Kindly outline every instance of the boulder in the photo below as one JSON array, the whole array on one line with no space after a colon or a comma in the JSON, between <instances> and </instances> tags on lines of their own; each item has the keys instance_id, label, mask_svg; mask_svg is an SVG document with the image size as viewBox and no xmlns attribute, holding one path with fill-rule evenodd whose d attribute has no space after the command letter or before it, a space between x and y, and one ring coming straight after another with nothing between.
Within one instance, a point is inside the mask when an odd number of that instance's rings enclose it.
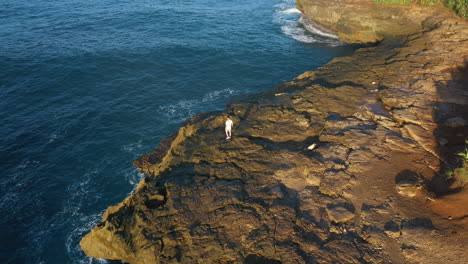
<instances>
[{"instance_id":1,"label":"boulder","mask_svg":"<svg viewBox=\"0 0 468 264\"><path fill-rule=\"evenodd\" d=\"M326 208L326 210L327 214L331 221L335 222L336 223L343 223L348 221L354 218L355 214L343 206L339 205L331 205Z\"/></svg>"}]
</instances>

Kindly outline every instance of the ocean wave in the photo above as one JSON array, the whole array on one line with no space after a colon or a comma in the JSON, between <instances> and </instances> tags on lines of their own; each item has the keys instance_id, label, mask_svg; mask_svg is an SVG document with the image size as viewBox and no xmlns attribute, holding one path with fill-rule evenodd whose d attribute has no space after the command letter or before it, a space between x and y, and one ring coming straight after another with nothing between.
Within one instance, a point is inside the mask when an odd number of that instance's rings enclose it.
<instances>
[{"instance_id":1,"label":"ocean wave","mask_svg":"<svg viewBox=\"0 0 468 264\"><path fill-rule=\"evenodd\" d=\"M319 29L316 24L305 18L306 17L301 16L298 21L299 24L305 28L308 32L319 35L325 37L333 39L338 39L338 36L334 35L330 33L327 33Z\"/></svg>"},{"instance_id":2,"label":"ocean wave","mask_svg":"<svg viewBox=\"0 0 468 264\"><path fill-rule=\"evenodd\" d=\"M287 0L274 6L277 8L273 18L273 22L280 25L283 34L303 43L310 43L325 44L331 46L336 46L344 44L339 41L337 36L323 31L318 28L317 25L302 16L300 10L294 7L294 1Z\"/></svg>"}]
</instances>

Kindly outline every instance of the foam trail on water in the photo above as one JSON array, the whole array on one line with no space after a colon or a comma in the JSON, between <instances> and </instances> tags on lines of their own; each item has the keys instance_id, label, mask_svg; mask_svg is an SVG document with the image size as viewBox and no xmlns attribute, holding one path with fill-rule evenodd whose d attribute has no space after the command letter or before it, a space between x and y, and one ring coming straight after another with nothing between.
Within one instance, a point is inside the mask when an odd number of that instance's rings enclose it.
<instances>
[{"instance_id":1,"label":"foam trail on water","mask_svg":"<svg viewBox=\"0 0 468 264\"><path fill-rule=\"evenodd\" d=\"M157 116L161 116L165 118L165 120L173 124L180 123L200 112L202 106L208 103L213 104L222 102L226 99L231 97L235 91L230 88L212 91L206 94L200 99L184 99L176 102L172 102L164 105L160 105L156 110Z\"/></svg>"},{"instance_id":2,"label":"foam trail on water","mask_svg":"<svg viewBox=\"0 0 468 264\"><path fill-rule=\"evenodd\" d=\"M144 154L145 154L145 147L142 140L141 139L136 142L129 143L121 147L121 151L132 155L132 159L135 159Z\"/></svg>"}]
</instances>

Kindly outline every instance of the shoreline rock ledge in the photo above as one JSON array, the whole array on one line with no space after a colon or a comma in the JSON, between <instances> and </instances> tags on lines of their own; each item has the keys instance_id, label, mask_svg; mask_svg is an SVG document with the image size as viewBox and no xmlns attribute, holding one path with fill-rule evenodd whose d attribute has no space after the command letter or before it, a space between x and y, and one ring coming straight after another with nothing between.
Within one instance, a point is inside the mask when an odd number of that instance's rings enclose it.
<instances>
[{"instance_id":1,"label":"shoreline rock ledge","mask_svg":"<svg viewBox=\"0 0 468 264\"><path fill-rule=\"evenodd\" d=\"M375 46L358 49L352 56L337 58L314 72L308 72L265 93L249 96L229 104L226 112L231 114L237 126L232 140L226 141L223 134L223 111L201 114L185 122L177 133L161 142L157 149L133 162L147 175L132 194L119 204L108 208L101 221L82 240L80 244L84 252L91 257L122 261L133 264L146 263L453 263L467 263L468 197L467 189L445 177L444 170L452 164L468 136L467 44L468 31L467 22L438 7L380 7L367 0L324 1L298 0L296 5L307 17L339 34L344 41L359 43L378 42ZM458 120L456 126L447 126L445 120Z\"/></svg>"}]
</instances>

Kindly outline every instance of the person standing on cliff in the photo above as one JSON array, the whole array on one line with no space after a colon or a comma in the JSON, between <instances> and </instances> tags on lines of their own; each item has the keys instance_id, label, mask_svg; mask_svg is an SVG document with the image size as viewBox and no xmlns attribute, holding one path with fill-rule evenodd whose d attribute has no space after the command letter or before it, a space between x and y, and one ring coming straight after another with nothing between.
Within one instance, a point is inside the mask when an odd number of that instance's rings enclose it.
<instances>
[{"instance_id":1,"label":"person standing on cliff","mask_svg":"<svg viewBox=\"0 0 468 264\"><path fill-rule=\"evenodd\" d=\"M231 132L233 125L233 121L231 120L229 115L226 116L227 119L225 123L225 132L227 137L225 138L227 139L231 139Z\"/></svg>"}]
</instances>

